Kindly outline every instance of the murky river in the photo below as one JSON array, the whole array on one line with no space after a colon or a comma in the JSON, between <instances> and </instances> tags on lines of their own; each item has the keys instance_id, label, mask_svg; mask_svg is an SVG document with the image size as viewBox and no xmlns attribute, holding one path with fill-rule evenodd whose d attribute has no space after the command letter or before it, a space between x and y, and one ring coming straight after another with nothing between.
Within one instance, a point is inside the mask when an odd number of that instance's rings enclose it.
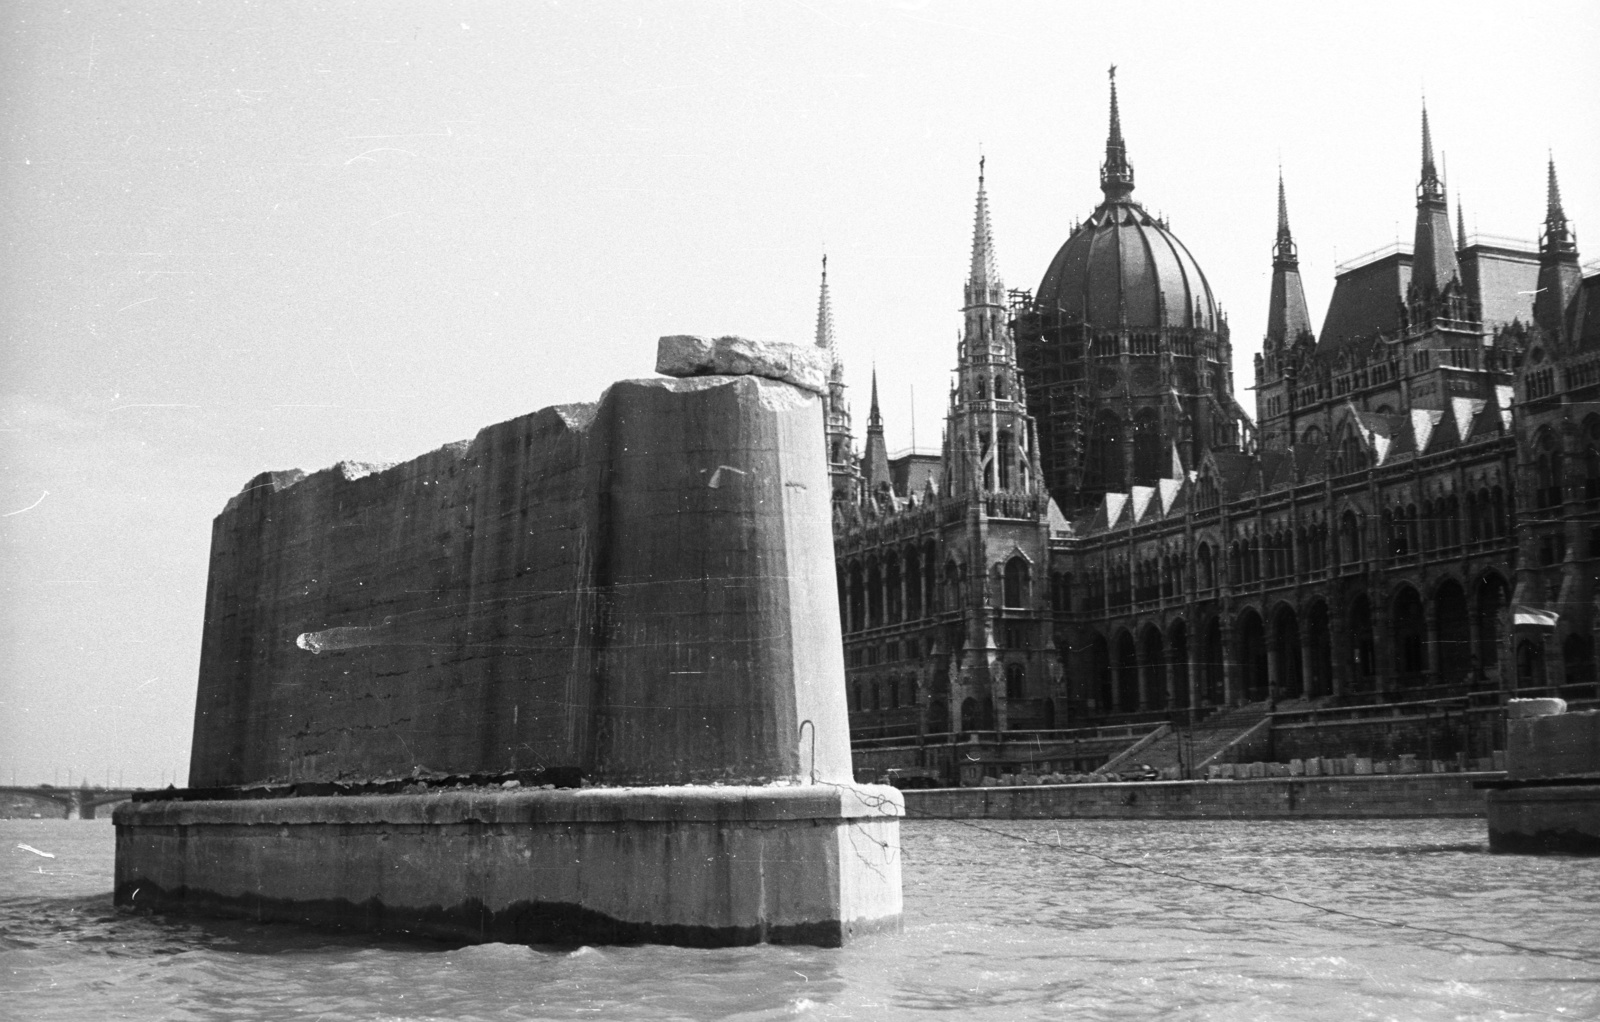
<instances>
[{"instance_id":1,"label":"murky river","mask_svg":"<svg viewBox=\"0 0 1600 1022\"><path fill-rule=\"evenodd\" d=\"M1161 1019L1496 1020L1600 1017L1600 859L1508 857L1487 854L1482 821L1242 822L993 822L908 821L904 824L905 932L872 937L840 950L762 947L710 951L659 947L543 948L378 941L282 926L121 916L111 908L113 830L109 821L0 821L0 1018L95 1020L303 1019L308 1020L711 1019Z\"/></svg>"}]
</instances>

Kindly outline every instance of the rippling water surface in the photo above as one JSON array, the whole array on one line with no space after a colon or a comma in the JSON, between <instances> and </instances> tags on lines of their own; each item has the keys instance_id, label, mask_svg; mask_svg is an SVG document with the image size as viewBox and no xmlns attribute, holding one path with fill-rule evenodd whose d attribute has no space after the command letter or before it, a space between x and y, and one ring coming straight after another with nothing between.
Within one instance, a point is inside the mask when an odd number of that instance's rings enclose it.
<instances>
[{"instance_id":1,"label":"rippling water surface","mask_svg":"<svg viewBox=\"0 0 1600 1022\"><path fill-rule=\"evenodd\" d=\"M410 1020L595 1019L1299 1019L1492 1020L1600 1017L1600 859L1512 857L1487 854L1482 821L1242 822L985 822L909 821L903 825L906 928L837 950L765 947L707 951L648 946L565 949L379 941L275 925L122 916L111 908L113 829L108 821L0 821L0 1019L405 1019ZM1278 893L1351 913L1470 934L1586 958L1578 962L1461 937L1399 928L1103 862L1073 846L1148 868L1241 888Z\"/></svg>"}]
</instances>

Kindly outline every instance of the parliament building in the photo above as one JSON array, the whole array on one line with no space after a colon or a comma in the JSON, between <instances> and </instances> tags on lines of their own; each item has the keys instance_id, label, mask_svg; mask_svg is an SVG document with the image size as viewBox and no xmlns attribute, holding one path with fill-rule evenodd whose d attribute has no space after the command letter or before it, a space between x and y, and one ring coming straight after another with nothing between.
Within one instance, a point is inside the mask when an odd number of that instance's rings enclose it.
<instances>
[{"instance_id":1,"label":"parliament building","mask_svg":"<svg viewBox=\"0 0 1600 1022\"><path fill-rule=\"evenodd\" d=\"M858 448L837 355L825 264L815 340L833 360L824 429L835 499L835 545L853 737L868 746L1032 732L1035 743L1073 731L1160 720L1195 722L1228 714L1243 727L1271 714L1411 706L1425 716L1492 704L1522 692L1595 700L1596 571L1600 554L1600 274L1584 278L1551 163L1538 246L1464 235L1458 206L1454 229L1424 110L1414 240L1341 265L1321 330L1312 327L1280 177L1267 328L1254 362L1255 416L1236 400L1230 326L1199 264L1167 224L1138 201L1113 82L1099 205L1073 229L1032 292L1006 289L998 272L981 161L971 259L941 452L888 457L874 379L864 441ZM1088 769L1092 759L1057 754L1055 767Z\"/></svg>"}]
</instances>

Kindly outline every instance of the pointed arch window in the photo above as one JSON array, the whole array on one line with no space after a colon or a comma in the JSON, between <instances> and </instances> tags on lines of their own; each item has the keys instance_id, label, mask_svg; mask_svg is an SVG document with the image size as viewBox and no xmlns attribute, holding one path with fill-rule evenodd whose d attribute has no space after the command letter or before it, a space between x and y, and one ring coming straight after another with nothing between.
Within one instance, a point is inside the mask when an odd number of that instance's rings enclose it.
<instances>
[{"instance_id":1,"label":"pointed arch window","mask_svg":"<svg viewBox=\"0 0 1600 1022\"><path fill-rule=\"evenodd\" d=\"M1124 440L1122 422L1116 414L1108 410L1102 410L1094 421L1087 457L1085 477L1085 489L1115 493L1125 489L1125 463L1123 449Z\"/></svg>"},{"instance_id":2,"label":"pointed arch window","mask_svg":"<svg viewBox=\"0 0 1600 1022\"><path fill-rule=\"evenodd\" d=\"M1143 485L1149 485L1162 475L1161 456L1162 449L1160 420L1157 411L1147 408L1140 411L1134 421L1133 438L1134 482Z\"/></svg>"},{"instance_id":3,"label":"pointed arch window","mask_svg":"<svg viewBox=\"0 0 1600 1022\"><path fill-rule=\"evenodd\" d=\"M1029 590L1029 565L1026 559L1019 554L1008 559L1004 569L1003 605L1008 608L1022 608L1027 606Z\"/></svg>"}]
</instances>

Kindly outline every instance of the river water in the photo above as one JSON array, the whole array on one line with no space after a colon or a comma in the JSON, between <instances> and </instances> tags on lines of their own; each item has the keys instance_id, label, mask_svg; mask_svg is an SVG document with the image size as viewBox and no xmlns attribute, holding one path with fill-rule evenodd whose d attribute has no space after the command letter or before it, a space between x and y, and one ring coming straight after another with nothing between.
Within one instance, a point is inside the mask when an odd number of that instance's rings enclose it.
<instances>
[{"instance_id":1,"label":"river water","mask_svg":"<svg viewBox=\"0 0 1600 1022\"><path fill-rule=\"evenodd\" d=\"M1230 822L1148 821L906 821L902 827L906 919L902 934L870 936L841 950L777 947L701 950L651 946L555 948L375 940L277 925L123 916L112 909L113 831L109 821L0 820L0 1019L160 1020L867 1019L943 1019L1496 1020L1600 1017L1600 859L1489 855L1482 821ZM1396 927L1394 921L1472 937ZM1269 899L1266 892L1316 906Z\"/></svg>"}]
</instances>

